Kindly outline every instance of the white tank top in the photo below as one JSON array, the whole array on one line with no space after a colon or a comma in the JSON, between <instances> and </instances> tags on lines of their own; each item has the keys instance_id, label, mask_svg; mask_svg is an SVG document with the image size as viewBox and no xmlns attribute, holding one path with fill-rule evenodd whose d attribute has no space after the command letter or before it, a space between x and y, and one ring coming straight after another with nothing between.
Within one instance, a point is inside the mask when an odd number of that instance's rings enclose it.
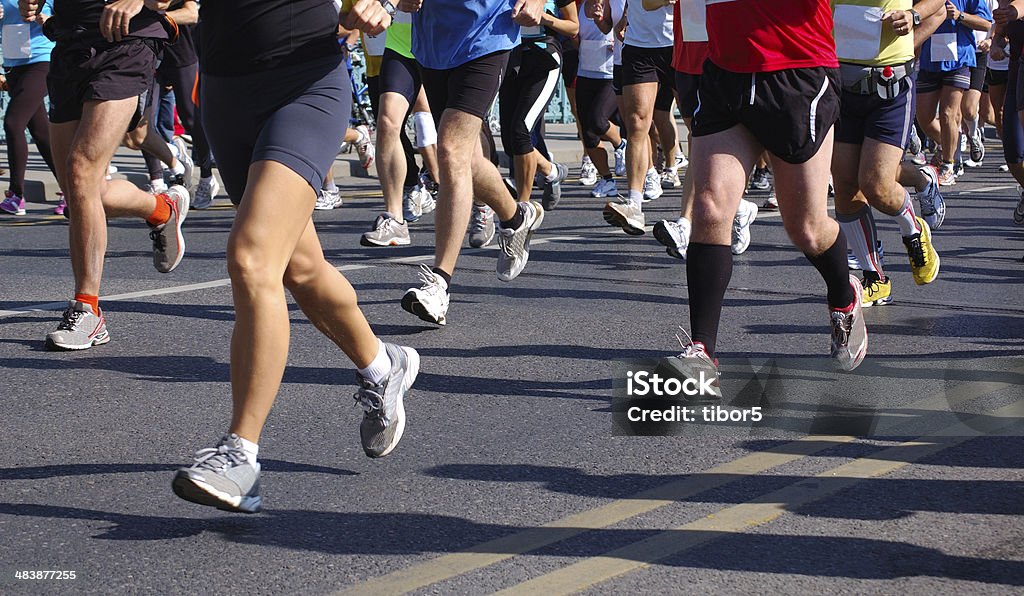
<instances>
[{"instance_id":1,"label":"white tank top","mask_svg":"<svg viewBox=\"0 0 1024 596\"><path fill-rule=\"evenodd\" d=\"M628 9L628 23L625 36L625 43L634 47L649 48L658 48L674 46L673 20L673 8L671 4L653 11L648 11L643 8L642 0L633 0L634 4Z\"/></svg>"}]
</instances>

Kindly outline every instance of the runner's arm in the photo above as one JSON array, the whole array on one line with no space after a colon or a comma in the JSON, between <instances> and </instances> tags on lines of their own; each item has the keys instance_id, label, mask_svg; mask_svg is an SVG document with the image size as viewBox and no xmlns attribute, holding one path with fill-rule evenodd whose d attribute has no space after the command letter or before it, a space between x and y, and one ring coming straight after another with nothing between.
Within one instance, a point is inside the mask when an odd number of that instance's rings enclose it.
<instances>
[{"instance_id":1,"label":"runner's arm","mask_svg":"<svg viewBox=\"0 0 1024 596\"><path fill-rule=\"evenodd\" d=\"M553 30L564 36L571 37L575 37L579 31L579 23L575 3L570 0L567 4L558 8L561 18L555 17L548 13L544 13L541 18L541 23L545 28Z\"/></svg>"}]
</instances>

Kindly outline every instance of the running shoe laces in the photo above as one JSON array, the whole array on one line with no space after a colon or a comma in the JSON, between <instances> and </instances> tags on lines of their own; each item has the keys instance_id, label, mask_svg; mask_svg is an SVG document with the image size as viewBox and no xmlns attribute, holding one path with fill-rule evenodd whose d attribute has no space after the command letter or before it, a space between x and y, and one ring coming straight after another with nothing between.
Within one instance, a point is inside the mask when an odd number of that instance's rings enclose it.
<instances>
[{"instance_id":1,"label":"running shoe laces","mask_svg":"<svg viewBox=\"0 0 1024 596\"><path fill-rule=\"evenodd\" d=\"M244 451L240 448L224 440L216 447L203 449L196 452L192 468L206 469L217 472L224 472L230 468L244 463L248 463L248 459Z\"/></svg>"},{"instance_id":2,"label":"running shoe laces","mask_svg":"<svg viewBox=\"0 0 1024 596\"><path fill-rule=\"evenodd\" d=\"M69 308L64 311L62 319L57 329L63 331L72 331L77 327L83 316L88 313L83 311L79 311Z\"/></svg>"},{"instance_id":3,"label":"running shoe laces","mask_svg":"<svg viewBox=\"0 0 1024 596\"><path fill-rule=\"evenodd\" d=\"M163 229L163 225L152 228L149 234L153 244L154 251L162 253L166 251L166 238L162 233Z\"/></svg>"},{"instance_id":4,"label":"running shoe laces","mask_svg":"<svg viewBox=\"0 0 1024 596\"><path fill-rule=\"evenodd\" d=\"M489 207L485 205L474 205L474 216L472 219L470 228L471 232L481 232L485 229L488 218L491 216Z\"/></svg>"},{"instance_id":5,"label":"running shoe laces","mask_svg":"<svg viewBox=\"0 0 1024 596\"><path fill-rule=\"evenodd\" d=\"M853 312L848 313L833 310L830 315L832 326L832 331L833 345L844 347L848 345L849 339L853 324Z\"/></svg>"},{"instance_id":6,"label":"running shoe laces","mask_svg":"<svg viewBox=\"0 0 1024 596\"><path fill-rule=\"evenodd\" d=\"M926 263L926 257L921 242L921 234L919 233L905 239L905 244L908 250L909 256L915 267L923 267Z\"/></svg>"},{"instance_id":7,"label":"running shoe laces","mask_svg":"<svg viewBox=\"0 0 1024 596\"><path fill-rule=\"evenodd\" d=\"M373 383L360 377L360 387L353 396L354 400L364 408L366 417L380 419L387 423L388 419L384 412L384 398L383 393L384 387Z\"/></svg>"}]
</instances>

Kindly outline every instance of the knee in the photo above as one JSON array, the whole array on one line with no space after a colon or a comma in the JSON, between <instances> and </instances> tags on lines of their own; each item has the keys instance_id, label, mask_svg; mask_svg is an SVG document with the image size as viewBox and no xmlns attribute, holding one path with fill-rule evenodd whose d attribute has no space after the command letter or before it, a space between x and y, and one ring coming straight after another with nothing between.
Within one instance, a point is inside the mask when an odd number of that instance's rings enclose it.
<instances>
[{"instance_id":1,"label":"knee","mask_svg":"<svg viewBox=\"0 0 1024 596\"><path fill-rule=\"evenodd\" d=\"M282 284L282 276L279 272L275 274L274 267L270 258L262 251L256 248L252 244L239 242L233 239L229 243L227 250L227 268L233 287L254 293L259 290L273 288Z\"/></svg>"},{"instance_id":2,"label":"knee","mask_svg":"<svg viewBox=\"0 0 1024 596\"><path fill-rule=\"evenodd\" d=\"M404 125L404 118L396 118L394 114L386 111L379 116L378 137L396 138Z\"/></svg>"},{"instance_id":3,"label":"knee","mask_svg":"<svg viewBox=\"0 0 1024 596\"><path fill-rule=\"evenodd\" d=\"M862 176L859 182L860 190L871 205L881 205L886 202L893 193L892 191L897 184L896 180L887 180L879 176Z\"/></svg>"},{"instance_id":4,"label":"knee","mask_svg":"<svg viewBox=\"0 0 1024 596\"><path fill-rule=\"evenodd\" d=\"M788 236L795 247L804 253L814 255L819 254L830 247L822 245L818 227L812 222L807 220L790 223L783 223Z\"/></svg>"},{"instance_id":5,"label":"knee","mask_svg":"<svg viewBox=\"0 0 1024 596\"><path fill-rule=\"evenodd\" d=\"M947 121L955 121L959 119L961 115L960 105L954 101L953 103L941 106L940 113L943 119Z\"/></svg>"},{"instance_id":6,"label":"knee","mask_svg":"<svg viewBox=\"0 0 1024 596\"><path fill-rule=\"evenodd\" d=\"M696 190L693 205L693 213L695 224L698 220L702 225L715 226L725 223L732 217L725 205L728 194L726 189L720 185L713 182L711 182Z\"/></svg>"},{"instance_id":7,"label":"knee","mask_svg":"<svg viewBox=\"0 0 1024 596\"><path fill-rule=\"evenodd\" d=\"M437 159L441 167L458 167L458 161L461 157L460 147L449 138L441 138L437 146Z\"/></svg>"}]
</instances>

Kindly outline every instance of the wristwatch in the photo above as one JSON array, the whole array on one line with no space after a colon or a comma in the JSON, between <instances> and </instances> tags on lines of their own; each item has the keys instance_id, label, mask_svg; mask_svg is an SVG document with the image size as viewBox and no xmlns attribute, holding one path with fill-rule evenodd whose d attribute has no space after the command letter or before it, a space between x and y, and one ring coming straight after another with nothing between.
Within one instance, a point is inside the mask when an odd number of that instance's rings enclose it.
<instances>
[{"instance_id":1,"label":"wristwatch","mask_svg":"<svg viewBox=\"0 0 1024 596\"><path fill-rule=\"evenodd\" d=\"M910 12L912 17L912 22L914 27L920 26L921 22L921 15L915 10L911 9L907 12Z\"/></svg>"},{"instance_id":2,"label":"wristwatch","mask_svg":"<svg viewBox=\"0 0 1024 596\"><path fill-rule=\"evenodd\" d=\"M965 17L964 13L961 11L958 15L955 21L957 24L961 24Z\"/></svg>"},{"instance_id":3,"label":"wristwatch","mask_svg":"<svg viewBox=\"0 0 1024 596\"><path fill-rule=\"evenodd\" d=\"M393 20L395 16L397 11L396 6L388 0L380 0L381 5Z\"/></svg>"}]
</instances>

